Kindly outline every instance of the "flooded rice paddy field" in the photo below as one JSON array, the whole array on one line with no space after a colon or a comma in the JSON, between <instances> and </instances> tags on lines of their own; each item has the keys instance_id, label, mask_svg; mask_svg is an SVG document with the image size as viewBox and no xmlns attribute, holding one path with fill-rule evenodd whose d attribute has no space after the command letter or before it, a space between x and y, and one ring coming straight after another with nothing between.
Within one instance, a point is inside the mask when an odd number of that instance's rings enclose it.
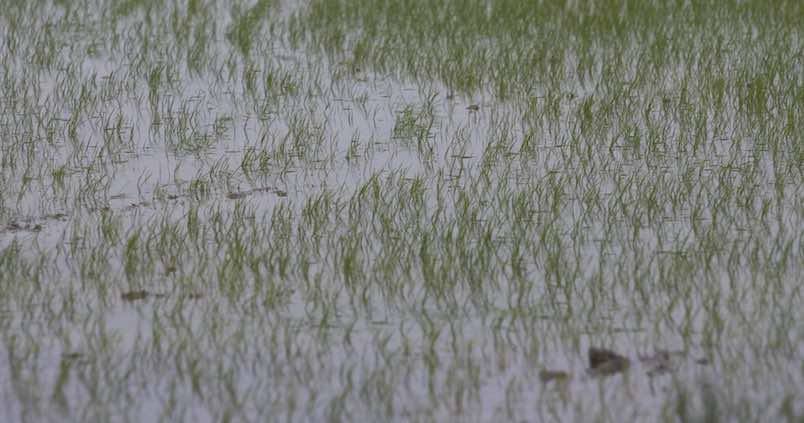
<instances>
[{"instance_id":1,"label":"flooded rice paddy field","mask_svg":"<svg viewBox=\"0 0 804 423\"><path fill-rule=\"evenodd\" d=\"M804 416L804 312L801 283L804 272L804 3L797 1L627 1L355 0L188 2L78 0L6 2L0 14L0 420L22 421L800 421Z\"/></svg>"}]
</instances>

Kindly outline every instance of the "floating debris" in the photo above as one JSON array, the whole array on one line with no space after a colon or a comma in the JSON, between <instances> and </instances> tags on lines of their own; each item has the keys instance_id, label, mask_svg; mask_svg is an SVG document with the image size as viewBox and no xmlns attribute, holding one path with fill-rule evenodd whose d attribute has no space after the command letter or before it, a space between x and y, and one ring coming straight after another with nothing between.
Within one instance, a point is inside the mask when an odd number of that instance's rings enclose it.
<instances>
[{"instance_id":1,"label":"floating debris","mask_svg":"<svg viewBox=\"0 0 804 423\"><path fill-rule=\"evenodd\" d=\"M269 187L260 187L255 189L234 192L230 192L226 194L227 199L234 200L240 199L244 198L253 194L264 193L272 193L280 197L287 197L287 192L275 188Z\"/></svg>"},{"instance_id":2,"label":"floating debris","mask_svg":"<svg viewBox=\"0 0 804 423\"><path fill-rule=\"evenodd\" d=\"M252 194L251 193L250 191L242 191L240 192L231 192L226 195L227 199L233 200L242 199Z\"/></svg>"},{"instance_id":3,"label":"floating debris","mask_svg":"<svg viewBox=\"0 0 804 423\"><path fill-rule=\"evenodd\" d=\"M685 354L680 351L673 352L665 350L656 350L654 354L650 355L639 355L638 358L643 365L648 368L647 373L650 376L669 373L675 370L674 359L673 361L674 356L682 356Z\"/></svg>"},{"instance_id":4,"label":"floating debris","mask_svg":"<svg viewBox=\"0 0 804 423\"><path fill-rule=\"evenodd\" d=\"M548 383L552 381L560 382L564 382L570 380L571 376L569 372L558 370L559 371L549 370L544 369L539 372L539 376L540 380L544 383Z\"/></svg>"},{"instance_id":5,"label":"floating debris","mask_svg":"<svg viewBox=\"0 0 804 423\"><path fill-rule=\"evenodd\" d=\"M17 232L21 231L34 232L40 232L43 228L41 224L38 224L14 222L12 221L6 225L5 229L9 232Z\"/></svg>"},{"instance_id":6,"label":"floating debris","mask_svg":"<svg viewBox=\"0 0 804 423\"><path fill-rule=\"evenodd\" d=\"M161 298L167 296L164 294L152 293L145 290L138 290L126 292L121 295L122 300L127 302L131 302L136 301L147 299L149 297Z\"/></svg>"},{"instance_id":7,"label":"floating debris","mask_svg":"<svg viewBox=\"0 0 804 423\"><path fill-rule=\"evenodd\" d=\"M146 299L149 295L148 291L142 290L137 291L124 292L121 296L122 300L129 302L137 301Z\"/></svg>"},{"instance_id":8,"label":"floating debris","mask_svg":"<svg viewBox=\"0 0 804 423\"><path fill-rule=\"evenodd\" d=\"M82 358L83 354L79 352L66 352L61 355L62 360L67 361L74 361Z\"/></svg>"},{"instance_id":9,"label":"floating debris","mask_svg":"<svg viewBox=\"0 0 804 423\"><path fill-rule=\"evenodd\" d=\"M470 104L466 109L471 112L475 112L479 111L480 108L479 105L475 104Z\"/></svg>"},{"instance_id":10,"label":"floating debris","mask_svg":"<svg viewBox=\"0 0 804 423\"><path fill-rule=\"evenodd\" d=\"M142 201L140 202L134 203L130 203L129 206L123 208L122 210L125 211L129 211L138 210L136 209L151 207L152 203L148 201Z\"/></svg>"},{"instance_id":11,"label":"floating debris","mask_svg":"<svg viewBox=\"0 0 804 423\"><path fill-rule=\"evenodd\" d=\"M593 376L609 376L626 371L630 367L630 363L629 359L610 350L592 347L588 351L588 356L590 368L589 371Z\"/></svg>"}]
</instances>

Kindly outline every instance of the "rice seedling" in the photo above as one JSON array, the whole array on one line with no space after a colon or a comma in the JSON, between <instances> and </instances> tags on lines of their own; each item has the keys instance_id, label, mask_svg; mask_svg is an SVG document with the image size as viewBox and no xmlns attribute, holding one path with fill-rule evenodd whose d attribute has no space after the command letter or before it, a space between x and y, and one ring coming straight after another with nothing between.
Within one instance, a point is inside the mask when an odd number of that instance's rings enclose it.
<instances>
[{"instance_id":1,"label":"rice seedling","mask_svg":"<svg viewBox=\"0 0 804 423\"><path fill-rule=\"evenodd\" d=\"M115 4L81 0L73 2L12 2L0 11L0 349L0 415L3 420L263 421L267 420L460 421L798 420L803 416L801 361L804 201L802 3L794 1L666 1L524 2L512 0L425 0L189 1L185 5L133 0Z\"/></svg>"}]
</instances>

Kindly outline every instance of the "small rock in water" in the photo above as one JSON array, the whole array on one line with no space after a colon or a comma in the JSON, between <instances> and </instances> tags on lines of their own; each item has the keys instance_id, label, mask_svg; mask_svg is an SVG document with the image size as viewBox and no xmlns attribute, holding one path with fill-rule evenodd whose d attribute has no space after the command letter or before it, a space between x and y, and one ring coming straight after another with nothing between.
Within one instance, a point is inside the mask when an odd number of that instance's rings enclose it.
<instances>
[{"instance_id":1,"label":"small rock in water","mask_svg":"<svg viewBox=\"0 0 804 423\"><path fill-rule=\"evenodd\" d=\"M612 351L600 348L591 347L588 352L589 363L590 367L590 373L596 376L608 376L623 372L630 367L630 363L629 359Z\"/></svg>"}]
</instances>

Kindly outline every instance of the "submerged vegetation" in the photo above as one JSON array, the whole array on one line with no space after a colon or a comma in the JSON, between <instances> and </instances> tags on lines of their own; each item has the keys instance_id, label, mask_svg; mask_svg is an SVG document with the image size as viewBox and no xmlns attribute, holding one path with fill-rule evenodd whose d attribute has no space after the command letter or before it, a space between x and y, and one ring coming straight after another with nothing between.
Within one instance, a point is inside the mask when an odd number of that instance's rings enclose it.
<instances>
[{"instance_id":1,"label":"submerged vegetation","mask_svg":"<svg viewBox=\"0 0 804 423\"><path fill-rule=\"evenodd\" d=\"M800 284L804 268L804 4L797 1L595 1L591 2L488 0L191 1L181 5L145 0L109 1L13 1L0 10L0 346L0 410L3 420L263 421L267 420L428 421L748 421L804 418L804 306Z\"/></svg>"}]
</instances>

